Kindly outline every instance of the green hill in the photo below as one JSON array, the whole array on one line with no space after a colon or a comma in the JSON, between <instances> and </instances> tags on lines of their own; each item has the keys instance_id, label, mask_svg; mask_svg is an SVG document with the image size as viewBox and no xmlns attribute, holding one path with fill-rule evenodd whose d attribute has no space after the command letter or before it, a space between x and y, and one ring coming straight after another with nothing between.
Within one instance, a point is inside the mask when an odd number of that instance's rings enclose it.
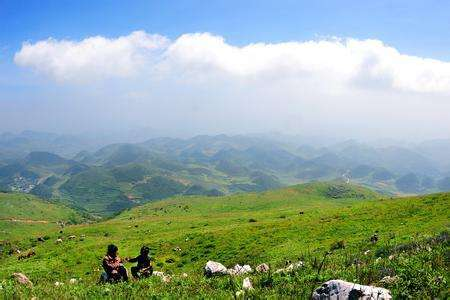
<instances>
[{"instance_id":1,"label":"green hill","mask_svg":"<svg viewBox=\"0 0 450 300\"><path fill-rule=\"evenodd\" d=\"M256 289L249 294L255 297L284 297L307 298L313 289L326 280L339 278L364 284L374 284L390 288L396 298L411 296L417 298L445 295L449 278L446 256L448 249L448 234L450 193L404 198L383 198L368 189L343 183L312 183L260 193L240 194L218 197L184 196L153 202L128 210L113 218L99 223L68 226L61 232L49 232L51 240L62 237L63 243L44 242L35 246L36 256L20 261L13 255L1 259L0 279L6 279L3 284L6 297L37 298L116 298L167 297L172 298L201 297L231 298L240 287L243 278L204 278L201 270L208 260L218 261L229 267L238 264L249 264L253 267L260 263L269 263L272 269L283 267L286 260L305 262L305 267L295 273L281 274L250 275ZM143 281L104 287L96 285L100 270L100 260L108 243L117 243L121 256L135 256L143 243L150 246L155 269L173 275L172 283L164 284L157 276ZM18 287L8 279L13 272L24 272L35 284L34 288ZM398 276L398 283L382 283L382 277ZM70 278L81 278L81 282L74 286L67 283ZM63 287L54 288L54 281L67 282ZM377 243L371 243L370 239L376 233L378 237ZM76 239L68 240L69 235L76 235ZM189 275L186 279L181 276L184 271Z\"/></svg>"},{"instance_id":2,"label":"green hill","mask_svg":"<svg viewBox=\"0 0 450 300\"><path fill-rule=\"evenodd\" d=\"M18 193L0 193L0 242L4 246L9 246L1 251L0 256L4 255L6 250L13 246L21 246L25 247L30 245L30 242L35 242L38 236L44 236L55 233L61 226L57 223L72 224L83 222L83 217L79 214L70 208L48 202L31 195Z\"/></svg>"}]
</instances>

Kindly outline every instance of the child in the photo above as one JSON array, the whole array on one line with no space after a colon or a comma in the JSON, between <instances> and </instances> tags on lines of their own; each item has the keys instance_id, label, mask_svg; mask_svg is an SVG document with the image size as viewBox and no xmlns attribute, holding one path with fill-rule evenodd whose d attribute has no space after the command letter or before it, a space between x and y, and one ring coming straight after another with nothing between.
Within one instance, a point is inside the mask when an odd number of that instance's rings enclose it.
<instances>
[{"instance_id":1,"label":"child","mask_svg":"<svg viewBox=\"0 0 450 300\"><path fill-rule=\"evenodd\" d=\"M151 276L153 272L153 269L151 265L149 254L149 249L147 246L143 246L140 251L140 255L134 258L127 260L130 262L137 262L137 266L131 267L131 272L134 278L138 279L141 278Z\"/></svg>"},{"instance_id":2,"label":"child","mask_svg":"<svg viewBox=\"0 0 450 300\"><path fill-rule=\"evenodd\" d=\"M128 279L127 271L126 270L122 263L122 261L118 255L118 247L112 244L108 246L106 255L103 260L102 265L105 272L102 273L101 278L101 282L115 282L123 280L123 281L127 281Z\"/></svg>"}]
</instances>

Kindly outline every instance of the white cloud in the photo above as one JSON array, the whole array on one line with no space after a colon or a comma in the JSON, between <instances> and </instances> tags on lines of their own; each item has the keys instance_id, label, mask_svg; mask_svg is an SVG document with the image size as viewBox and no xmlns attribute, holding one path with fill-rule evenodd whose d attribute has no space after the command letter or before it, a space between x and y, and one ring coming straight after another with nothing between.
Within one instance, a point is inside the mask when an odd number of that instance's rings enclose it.
<instances>
[{"instance_id":1,"label":"white cloud","mask_svg":"<svg viewBox=\"0 0 450 300\"><path fill-rule=\"evenodd\" d=\"M254 79L270 82L275 79L302 81L315 79L324 83L323 87L338 88L367 88L390 89L413 92L427 92L450 93L450 63L432 59L405 55L377 40L335 39L312 41L278 43L274 44L258 43L239 47L228 44L222 37L204 33L184 34L172 42L159 35L150 35L141 30L115 39L108 39L100 36L87 38L79 42L75 41L49 39L32 44L26 42L15 56L15 61L18 65L35 69L60 81L80 81L106 78L154 75L180 78L207 79L223 75L232 80Z\"/></svg>"},{"instance_id":2,"label":"white cloud","mask_svg":"<svg viewBox=\"0 0 450 300\"><path fill-rule=\"evenodd\" d=\"M115 39L110 39L100 36L90 37L78 42L76 41L47 39L33 44L29 43L24 43L20 51L15 54L14 60L18 65L31 68L48 75L59 81L84 81L94 79L101 79L111 77L118 77L122 78L131 76L139 73L141 67L148 62L148 54L156 51L162 47L167 43L167 39L159 35L150 35L142 31L136 31L127 36L120 37Z\"/></svg>"}]
</instances>

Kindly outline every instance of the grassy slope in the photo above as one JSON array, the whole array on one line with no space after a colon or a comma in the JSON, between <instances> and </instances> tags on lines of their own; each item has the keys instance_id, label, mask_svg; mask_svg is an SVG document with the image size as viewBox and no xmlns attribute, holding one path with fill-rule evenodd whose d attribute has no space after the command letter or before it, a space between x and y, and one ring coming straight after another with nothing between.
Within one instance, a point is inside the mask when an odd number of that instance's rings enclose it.
<instances>
[{"instance_id":1,"label":"grassy slope","mask_svg":"<svg viewBox=\"0 0 450 300\"><path fill-rule=\"evenodd\" d=\"M308 294L307 290L324 280L337 277L368 284L381 279L381 272L367 276L347 262L357 257L372 261L369 268L374 268L373 261L376 257L364 258L362 253L368 249L381 253L394 245L420 240L436 234L448 228L450 194L439 194L420 197L393 199L378 199L376 194L359 187L352 187L351 191L342 195L350 198L329 198L330 185L325 183L314 183L258 194L245 194L214 198L202 197L182 197L151 203L125 212L113 219L98 224L73 226L65 228L63 236L86 234L85 240L66 240L61 246L48 242L36 246L36 257L18 262L15 257L3 258L0 278L8 278L13 271L25 272L37 285L38 293L49 293L45 287L48 282L65 281L72 277L81 277L89 288L79 292L84 295L90 290L95 294L98 288L89 285L99 277L99 262L108 243L113 242L118 245L122 256L130 256L136 254L143 243L150 245L156 260L156 269L175 274L187 271L191 277L189 284L181 282L179 287L162 287L151 278L153 292L174 295L198 295L199 289L207 295L231 296L233 288L223 279L205 281L201 276L201 269L209 258L229 265L248 263L253 266L264 261L278 267L287 259L295 260L301 258L307 261L312 274L305 274L300 278L294 277L286 282L281 277L281 285L274 284L267 294L293 293ZM320 260L333 243L343 239L347 248L331 253L329 265L323 269L320 278L307 279L315 273L313 259ZM143 296L132 286L117 285L112 292L120 296ZM442 259L437 248L437 265L433 266L432 275L442 272ZM381 237L377 245L371 245L368 240L375 231ZM399 272L407 272L410 265L397 267ZM401 293L404 286L393 289L395 293ZM406 287L406 293L413 293L412 288ZM176 247L180 247L183 251L172 251ZM100 289L96 295L101 296L104 291ZM262 282L262 277L253 279ZM58 294L46 294L53 297Z\"/></svg>"},{"instance_id":2,"label":"grassy slope","mask_svg":"<svg viewBox=\"0 0 450 300\"><path fill-rule=\"evenodd\" d=\"M55 232L59 227L56 222L61 221L75 223L83 221L80 215L73 210L69 208L51 203L47 202L29 194L13 193L0 193L0 241L7 240L13 243L26 240L37 235L44 235L48 232Z\"/></svg>"}]
</instances>

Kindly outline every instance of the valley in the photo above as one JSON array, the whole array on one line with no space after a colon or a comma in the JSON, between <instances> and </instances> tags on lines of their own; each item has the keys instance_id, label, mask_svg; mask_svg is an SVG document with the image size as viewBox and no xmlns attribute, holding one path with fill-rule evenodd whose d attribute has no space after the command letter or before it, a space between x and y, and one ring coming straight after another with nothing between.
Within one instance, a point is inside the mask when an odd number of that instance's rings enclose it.
<instances>
[{"instance_id":1,"label":"valley","mask_svg":"<svg viewBox=\"0 0 450 300\"><path fill-rule=\"evenodd\" d=\"M202 195L214 197L236 193L258 192L304 182L333 180L338 179L366 186L386 195L415 195L450 190L450 170L443 160L441 165L434 161L433 148L429 142L423 147L408 148L396 146L376 147L354 141L349 141L326 146L313 146L299 140L277 140L267 137L218 135L214 136L199 136L187 139L157 138L138 143L111 144L94 151L82 150L69 159L47 151L34 151L34 146L29 146L30 153L14 158L4 158L0 165L0 189L34 194L40 197L64 204L98 217L108 217L126 209L152 201L179 195ZM39 149L46 149L46 139L39 142ZM47 149L51 150L52 140L49 140ZM7 148L5 140L2 147Z\"/></svg>"}]
</instances>

